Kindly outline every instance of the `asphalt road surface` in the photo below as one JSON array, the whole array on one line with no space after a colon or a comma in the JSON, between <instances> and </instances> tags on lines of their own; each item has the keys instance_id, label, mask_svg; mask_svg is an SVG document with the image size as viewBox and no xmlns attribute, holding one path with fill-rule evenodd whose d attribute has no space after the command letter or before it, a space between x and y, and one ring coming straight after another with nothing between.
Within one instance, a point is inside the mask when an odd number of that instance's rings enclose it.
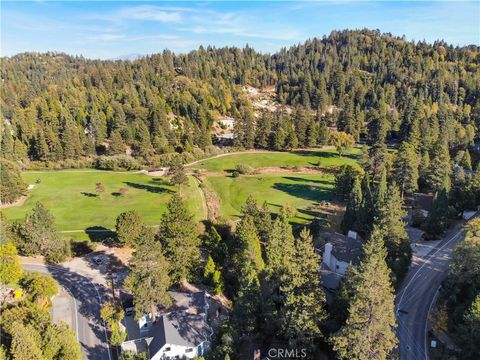
<instances>
[{"instance_id":1,"label":"asphalt road surface","mask_svg":"<svg viewBox=\"0 0 480 360\"><path fill-rule=\"evenodd\" d=\"M428 314L435 301L440 286L447 274L452 250L457 244L463 240L463 234L461 228L458 228L438 244L436 248L423 258L415 258L416 265L410 270L397 296L396 308L397 328L397 334L399 341L400 358L406 360L428 360L428 347L426 335L427 331L427 320Z\"/></svg>"},{"instance_id":2,"label":"asphalt road surface","mask_svg":"<svg viewBox=\"0 0 480 360\"><path fill-rule=\"evenodd\" d=\"M36 271L49 274L71 295L73 306L69 307L71 314L66 314L66 318L73 319L73 329L77 334L78 341L80 342L84 359L105 360L112 360L110 349L108 345L107 333L103 322L100 316L100 311L102 300L104 295L102 287L97 287L87 278L61 266L22 263L23 267L28 271Z\"/></svg>"}]
</instances>

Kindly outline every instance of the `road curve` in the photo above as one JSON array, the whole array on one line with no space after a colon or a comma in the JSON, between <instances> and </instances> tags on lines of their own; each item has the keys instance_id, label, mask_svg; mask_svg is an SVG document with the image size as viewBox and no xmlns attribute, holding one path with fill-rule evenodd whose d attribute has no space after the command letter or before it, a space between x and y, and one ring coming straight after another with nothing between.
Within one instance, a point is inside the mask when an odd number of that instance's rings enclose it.
<instances>
[{"instance_id":1,"label":"road curve","mask_svg":"<svg viewBox=\"0 0 480 360\"><path fill-rule=\"evenodd\" d=\"M427 323L428 315L434 303L442 282L447 275L452 251L455 246L463 240L463 233L462 228L457 228L445 239L437 245L435 249L423 258L414 258L416 265L411 268L397 296L395 311L397 322L397 334L399 341L400 358L407 360L428 360L427 327Z\"/></svg>"},{"instance_id":2,"label":"road curve","mask_svg":"<svg viewBox=\"0 0 480 360\"><path fill-rule=\"evenodd\" d=\"M46 265L40 264L22 263L22 266L28 271L36 271L49 274L73 297L75 305L74 314L71 315L75 320L75 330L80 343L84 359L101 360L112 360L106 329L103 322L100 317L100 312L103 295L103 290L90 281L88 278L61 266L48 264Z\"/></svg>"}]
</instances>

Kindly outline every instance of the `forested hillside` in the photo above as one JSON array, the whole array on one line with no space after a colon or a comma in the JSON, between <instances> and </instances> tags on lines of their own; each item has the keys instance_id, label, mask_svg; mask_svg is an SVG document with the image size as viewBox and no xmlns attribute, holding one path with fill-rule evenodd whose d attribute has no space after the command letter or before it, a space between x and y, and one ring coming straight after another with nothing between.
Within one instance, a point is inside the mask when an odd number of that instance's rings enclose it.
<instances>
[{"instance_id":1,"label":"forested hillside","mask_svg":"<svg viewBox=\"0 0 480 360\"><path fill-rule=\"evenodd\" d=\"M389 138L411 139L419 157L432 152L439 139L451 149L472 146L480 124L480 50L478 46L456 47L440 42L434 44L408 42L400 38L374 30L332 32L328 37L314 39L271 55L259 54L251 48L201 48L186 54L176 55L169 51L132 61L103 61L52 53L44 54L26 53L2 59L1 76L2 156L11 160L55 161L102 154L113 155L127 152L154 164L163 153L192 151L193 147L204 149L212 143L211 130L214 120L221 115L230 115L236 119L236 142L245 147L271 147L279 149L314 145L328 141L327 126L333 126L352 135L357 141L362 137L377 145ZM274 113L256 114L241 85L258 87L275 86L278 103L293 107L293 112L280 109Z\"/></svg>"}]
</instances>

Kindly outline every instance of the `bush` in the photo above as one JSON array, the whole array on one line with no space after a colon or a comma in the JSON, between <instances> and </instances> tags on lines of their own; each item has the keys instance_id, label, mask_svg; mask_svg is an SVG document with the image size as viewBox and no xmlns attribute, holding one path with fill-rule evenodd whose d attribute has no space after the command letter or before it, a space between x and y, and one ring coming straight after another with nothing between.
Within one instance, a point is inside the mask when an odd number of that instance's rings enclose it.
<instances>
[{"instance_id":1,"label":"bush","mask_svg":"<svg viewBox=\"0 0 480 360\"><path fill-rule=\"evenodd\" d=\"M52 297L58 293L58 287L57 283L51 276L47 275L43 275L37 272L28 272L21 281L22 286L28 293L32 298L36 296L42 296L48 298Z\"/></svg>"},{"instance_id":2,"label":"bush","mask_svg":"<svg viewBox=\"0 0 480 360\"><path fill-rule=\"evenodd\" d=\"M236 170L232 172L232 177L234 177L235 178L240 176L240 173Z\"/></svg>"},{"instance_id":3,"label":"bush","mask_svg":"<svg viewBox=\"0 0 480 360\"><path fill-rule=\"evenodd\" d=\"M139 161L131 156L127 155L116 155L114 156L101 156L96 160L95 167L102 170L137 170L141 169L141 165Z\"/></svg>"},{"instance_id":4,"label":"bush","mask_svg":"<svg viewBox=\"0 0 480 360\"><path fill-rule=\"evenodd\" d=\"M244 174L249 174L251 173L253 169L250 166L242 164L237 164L235 168L235 172L236 170L239 174L246 175Z\"/></svg>"},{"instance_id":5,"label":"bush","mask_svg":"<svg viewBox=\"0 0 480 360\"><path fill-rule=\"evenodd\" d=\"M54 263L59 263L64 261L71 256L71 247L70 240L66 238L58 237L51 241L45 255L46 261Z\"/></svg>"}]
</instances>

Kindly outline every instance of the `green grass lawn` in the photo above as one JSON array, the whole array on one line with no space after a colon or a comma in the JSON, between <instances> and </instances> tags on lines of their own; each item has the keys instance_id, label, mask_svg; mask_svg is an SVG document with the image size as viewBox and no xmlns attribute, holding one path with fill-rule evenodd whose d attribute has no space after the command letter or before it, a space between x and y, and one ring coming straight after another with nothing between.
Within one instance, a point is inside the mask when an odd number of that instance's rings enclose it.
<instances>
[{"instance_id":1,"label":"green grass lawn","mask_svg":"<svg viewBox=\"0 0 480 360\"><path fill-rule=\"evenodd\" d=\"M260 167L305 166L319 166L326 169L346 164L356 165L361 152L359 148L354 148L340 158L335 150L307 150L288 152L264 152L250 153L234 154L206 160L192 166L194 168L199 168L211 171L222 171L233 170L237 164L244 164L256 168Z\"/></svg>"},{"instance_id":2,"label":"green grass lawn","mask_svg":"<svg viewBox=\"0 0 480 360\"><path fill-rule=\"evenodd\" d=\"M116 217L122 212L129 210L137 210L148 225L158 224L162 213L166 210L166 204L176 189L170 186L165 178L153 177L138 173L130 172L121 173L101 171L91 171L87 172L75 171L53 171L44 173L26 172L22 174L27 184L34 184L37 178L42 181L29 191L29 196L22 206L3 210L9 220L22 219L27 211L31 209L37 201L42 202L55 216L57 229L61 231L70 230L83 230L93 227L114 228ZM203 219L203 211L200 191L195 181L190 177L188 186L183 186L181 191L188 207L198 220ZM100 196L95 196L96 182L101 182L105 188L105 192ZM124 195L118 195L119 188L125 188L129 191ZM84 237L77 234L71 234L73 238Z\"/></svg>"},{"instance_id":3,"label":"green grass lawn","mask_svg":"<svg viewBox=\"0 0 480 360\"><path fill-rule=\"evenodd\" d=\"M266 200L272 212L278 212L281 206L288 204L297 209L297 216L291 221L295 223L304 223L310 221L314 216L314 212L309 210L310 207L323 200L330 200L333 195L334 179L333 175L317 174L263 174L259 175L247 175L234 178L227 176L209 176L205 178L206 185L215 191L219 195L221 202L221 215L228 218L234 218L238 217L242 205L250 194L258 201L260 205Z\"/></svg>"}]
</instances>

